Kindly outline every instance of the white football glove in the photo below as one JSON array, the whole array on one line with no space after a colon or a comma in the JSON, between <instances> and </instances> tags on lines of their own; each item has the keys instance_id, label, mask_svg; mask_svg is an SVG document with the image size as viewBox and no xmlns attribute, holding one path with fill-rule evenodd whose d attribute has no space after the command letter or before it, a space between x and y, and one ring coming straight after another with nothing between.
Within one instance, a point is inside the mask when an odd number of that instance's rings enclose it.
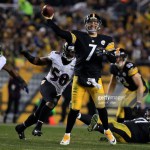
<instances>
[{"instance_id":1,"label":"white football glove","mask_svg":"<svg viewBox=\"0 0 150 150\"><path fill-rule=\"evenodd\" d=\"M103 86L99 84L98 84L95 79L96 78L88 78L88 79L87 83L90 84L91 84L97 88L99 89Z\"/></svg>"}]
</instances>

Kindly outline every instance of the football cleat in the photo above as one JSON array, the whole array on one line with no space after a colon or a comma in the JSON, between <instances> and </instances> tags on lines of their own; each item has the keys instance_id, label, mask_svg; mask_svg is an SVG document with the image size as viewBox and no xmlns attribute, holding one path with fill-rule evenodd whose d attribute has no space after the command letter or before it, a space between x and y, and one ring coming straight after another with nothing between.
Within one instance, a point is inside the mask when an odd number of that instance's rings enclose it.
<instances>
[{"instance_id":1,"label":"football cleat","mask_svg":"<svg viewBox=\"0 0 150 150\"><path fill-rule=\"evenodd\" d=\"M35 129L32 131L32 135L37 136L41 136L42 134L43 133L39 130Z\"/></svg>"},{"instance_id":2,"label":"football cleat","mask_svg":"<svg viewBox=\"0 0 150 150\"><path fill-rule=\"evenodd\" d=\"M69 145L70 143L70 136L65 134L61 142L60 141L60 145Z\"/></svg>"},{"instance_id":3,"label":"football cleat","mask_svg":"<svg viewBox=\"0 0 150 150\"><path fill-rule=\"evenodd\" d=\"M104 134L110 143L110 144L115 145L117 143L115 138L109 128L108 130L104 130Z\"/></svg>"},{"instance_id":4,"label":"football cleat","mask_svg":"<svg viewBox=\"0 0 150 150\"><path fill-rule=\"evenodd\" d=\"M90 133L92 131L97 127L97 124L99 116L96 114L95 113L92 117L91 121L87 129Z\"/></svg>"},{"instance_id":5,"label":"football cleat","mask_svg":"<svg viewBox=\"0 0 150 150\"><path fill-rule=\"evenodd\" d=\"M15 129L19 136L19 139L26 140L24 132L25 131L20 129L22 125L17 125L15 128Z\"/></svg>"}]
</instances>

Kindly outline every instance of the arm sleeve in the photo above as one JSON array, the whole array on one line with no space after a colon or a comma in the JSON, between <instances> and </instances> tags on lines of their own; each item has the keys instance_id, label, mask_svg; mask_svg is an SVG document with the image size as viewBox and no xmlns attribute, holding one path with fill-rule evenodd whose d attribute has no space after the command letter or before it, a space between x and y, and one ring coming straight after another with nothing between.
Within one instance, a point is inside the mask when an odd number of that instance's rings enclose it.
<instances>
[{"instance_id":1,"label":"arm sleeve","mask_svg":"<svg viewBox=\"0 0 150 150\"><path fill-rule=\"evenodd\" d=\"M50 18L47 22L47 25L51 27L54 32L59 36L64 39L69 43L72 43L72 34L68 31L63 30L58 27Z\"/></svg>"},{"instance_id":2,"label":"arm sleeve","mask_svg":"<svg viewBox=\"0 0 150 150\"><path fill-rule=\"evenodd\" d=\"M108 42L106 47L105 50L110 51L108 52L115 50L114 41L113 43L112 37L107 37L107 42Z\"/></svg>"},{"instance_id":3,"label":"arm sleeve","mask_svg":"<svg viewBox=\"0 0 150 150\"><path fill-rule=\"evenodd\" d=\"M112 37L107 36L107 44L105 48L106 51L106 55L109 62L114 63L116 62L115 52L114 54L115 51L115 48L114 43L112 39Z\"/></svg>"},{"instance_id":4,"label":"arm sleeve","mask_svg":"<svg viewBox=\"0 0 150 150\"><path fill-rule=\"evenodd\" d=\"M111 50L113 51L108 51L106 54L107 58L109 62L114 63L116 62L115 50Z\"/></svg>"}]
</instances>

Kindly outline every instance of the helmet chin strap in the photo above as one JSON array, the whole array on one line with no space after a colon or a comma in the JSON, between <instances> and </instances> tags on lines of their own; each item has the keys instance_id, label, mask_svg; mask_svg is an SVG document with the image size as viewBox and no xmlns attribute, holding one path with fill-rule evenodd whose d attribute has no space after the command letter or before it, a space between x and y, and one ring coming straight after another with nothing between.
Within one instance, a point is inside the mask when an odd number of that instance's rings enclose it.
<instances>
[{"instance_id":1,"label":"helmet chin strap","mask_svg":"<svg viewBox=\"0 0 150 150\"><path fill-rule=\"evenodd\" d=\"M87 31L90 33L95 33L101 28L99 27L96 29L89 29L87 23L85 26Z\"/></svg>"}]
</instances>

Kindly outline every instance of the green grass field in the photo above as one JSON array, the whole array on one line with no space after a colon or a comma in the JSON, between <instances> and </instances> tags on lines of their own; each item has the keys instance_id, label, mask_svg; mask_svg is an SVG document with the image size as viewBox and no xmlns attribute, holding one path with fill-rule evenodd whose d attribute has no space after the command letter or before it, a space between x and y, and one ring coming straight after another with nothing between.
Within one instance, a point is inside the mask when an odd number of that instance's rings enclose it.
<instances>
[{"instance_id":1,"label":"green grass field","mask_svg":"<svg viewBox=\"0 0 150 150\"><path fill-rule=\"evenodd\" d=\"M26 140L22 140L18 139L18 135L16 133L14 129L15 125L6 124L1 124L0 127L0 150L101 150L105 150L109 149L114 150L148 150L150 149L150 145L148 144L122 144L118 143L117 145L113 146L106 142L100 142L99 140L102 135L100 133L96 132L88 132L86 127L75 127L73 130L71 138L71 144L68 146L63 146L59 145L60 140L61 140L65 130L65 127L57 127L43 126L43 135L40 137L33 137L31 133L33 129L33 127L28 128L25 133L26 133Z\"/></svg>"}]
</instances>

